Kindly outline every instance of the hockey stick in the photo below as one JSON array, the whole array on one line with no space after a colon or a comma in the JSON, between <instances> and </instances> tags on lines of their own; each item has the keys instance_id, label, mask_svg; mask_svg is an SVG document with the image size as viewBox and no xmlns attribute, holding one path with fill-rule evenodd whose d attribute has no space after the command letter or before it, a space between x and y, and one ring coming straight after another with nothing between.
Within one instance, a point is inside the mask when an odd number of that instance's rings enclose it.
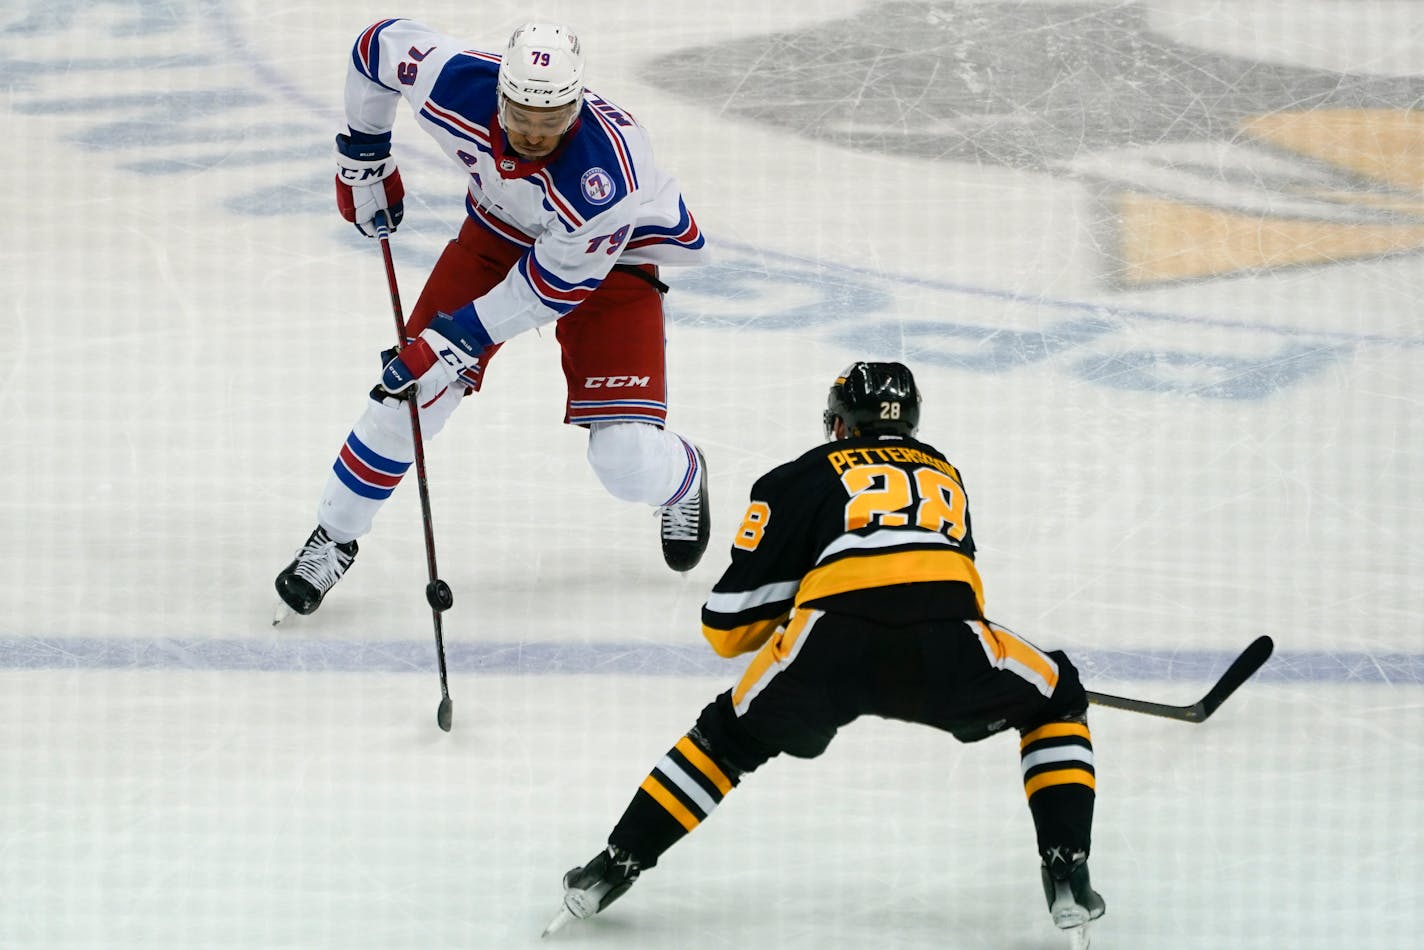
<instances>
[{"instance_id":1,"label":"hockey stick","mask_svg":"<svg viewBox=\"0 0 1424 950\"><path fill-rule=\"evenodd\" d=\"M431 607L442 697L437 712L437 724L446 732L451 731L453 706L449 693L446 660L443 638L441 613L453 605L453 594L447 583L438 577L428 484L419 416L418 395L412 395L408 400L414 449L414 458L422 517L429 581L426 587L426 599ZM406 327L399 295L390 243L390 234L385 211L380 211L374 221L383 256L397 334L397 348L406 345Z\"/></svg>"},{"instance_id":2,"label":"hockey stick","mask_svg":"<svg viewBox=\"0 0 1424 950\"><path fill-rule=\"evenodd\" d=\"M1192 705L1176 706L1089 691L1087 695L1090 703L1187 722L1200 723L1206 721L1225 700L1259 669L1272 654L1274 644L1271 637L1263 635L1250 644L1232 663L1216 683L1200 701Z\"/></svg>"}]
</instances>

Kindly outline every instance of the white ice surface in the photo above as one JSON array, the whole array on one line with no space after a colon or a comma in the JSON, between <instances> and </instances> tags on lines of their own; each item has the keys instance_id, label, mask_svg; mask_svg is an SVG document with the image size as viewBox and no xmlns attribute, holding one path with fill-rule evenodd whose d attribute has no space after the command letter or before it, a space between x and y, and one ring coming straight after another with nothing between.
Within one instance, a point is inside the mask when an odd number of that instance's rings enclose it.
<instances>
[{"instance_id":1,"label":"white ice surface","mask_svg":"<svg viewBox=\"0 0 1424 950\"><path fill-rule=\"evenodd\" d=\"M562 384L552 333L514 340L429 453L441 569L457 599L445 622L456 726L442 734L414 486L388 504L348 578L316 616L273 630L271 580L310 528L318 491L393 333L379 254L330 208L329 147L349 40L376 17L409 14L490 47L524 16L522 4L318 4L41 2L0 10L0 74L8 81L5 240L0 243L0 445L8 487L0 504L0 948L238 947L1059 948L1044 910L1013 742L960 746L947 736L874 720L847 729L820 760L769 763L607 914L540 942L565 869L593 854L646 771L741 668L701 649L696 611L726 561L725 540L755 475L815 443L827 381L853 357L905 358L927 395L922 432L966 473L992 615L1034 640L1081 656L1090 688L1189 703L1227 656L1263 632L1276 637L1279 656L1208 724L1192 727L1103 709L1092 714L1100 783L1092 873L1110 908L1094 935L1098 950L1412 949L1424 924L1424 693L1421 688L1424 270L1417 254L1131 292L1103 288L1083 183L1044 172L860 153L703 110L645 81L637 65L676 49L815 24L869 4L544 2L540 12L579 24L592 51L590 84L635 109L743 293L729 297L670 272L671 425L700 441L711 465L716 541L703 566L677 577L660 563L652 514L608 498L585 465L581 432L561 426ZM1384 76L1417 76L1424 5L1406 2L1151 3L1151 24L1179 42L1272 62ZM1320 367L1255 399L1122 389L1084 376L1079 362L1149 349L1263 357L1289 345L1334 354ZM396 133L410 199L395 251L408 309L427 266L460 221L459 175L432 155L403 114ZM1046 336L1090 313L1112 322L1112 332L1029 365L986 374L932 356L921 326L941 319Z\"/></svg>"}]
</instances>

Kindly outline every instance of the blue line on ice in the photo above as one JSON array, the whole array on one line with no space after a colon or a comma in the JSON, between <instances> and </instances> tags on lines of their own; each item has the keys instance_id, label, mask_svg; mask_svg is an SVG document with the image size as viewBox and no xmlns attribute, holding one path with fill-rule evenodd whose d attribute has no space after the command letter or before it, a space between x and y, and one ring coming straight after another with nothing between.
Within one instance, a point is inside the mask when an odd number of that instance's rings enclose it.
<instances>
[{"instance_id":1,"label":"blue line on ice","mask_svg":"<svg viewBox=\"0 0 1424 950\"><path fill-rule=\"evenodd\" d=\"M0 670L142 670L367 673L432 672L435 666L433 644L425 640L365 641L294 638L289 635L237 638L67 637L0 635ZM747 658L723 660L702 645L662 645L644 642L561 643L545 642L447 642L447 660L452 674L563 675L567 674L737 677ZM1277 652L1256 677L1269 682L1354 683L1424 685L1424 654L1305 651L1293 651L1278 643ZM1093 689L1113 681L1165 681L1207 682L1216 678L1236 655L1233 650L1115 650L1071 648L1067 650Z\"/></svg>"}]
</instances>

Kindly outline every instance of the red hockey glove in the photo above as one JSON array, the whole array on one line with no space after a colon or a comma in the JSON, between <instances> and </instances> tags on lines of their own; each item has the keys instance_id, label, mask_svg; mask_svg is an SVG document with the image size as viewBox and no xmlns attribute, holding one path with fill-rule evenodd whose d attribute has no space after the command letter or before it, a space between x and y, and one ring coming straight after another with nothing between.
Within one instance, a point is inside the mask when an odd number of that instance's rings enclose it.
<instances>
[{"instance_id":1,"label":"red hockey glove","mask_svg":"<svg viewBox=\"0 0 1424 950\"><path fill-rule=\"evenodd\" d=\"M377 388L393 396L406 399L417 390L423 400L434 398L463 372L478 369L481 354L491 343L480 324L465 326L450 316L439 314L413 343L400 350L386 364Z\"/></svg>"}]
</instances>

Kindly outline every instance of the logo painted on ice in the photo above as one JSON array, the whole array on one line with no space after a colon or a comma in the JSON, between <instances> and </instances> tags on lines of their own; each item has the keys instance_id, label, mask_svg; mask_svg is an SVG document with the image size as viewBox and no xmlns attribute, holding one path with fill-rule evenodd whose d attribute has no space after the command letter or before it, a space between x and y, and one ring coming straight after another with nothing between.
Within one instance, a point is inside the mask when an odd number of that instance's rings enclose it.
<instances>
[{"instance_id":1,"label":"logo painted on ice","mask_svg":"<svg viewBox=\"0 0 1424 950\"><path fill-rule=\"evenodd\" d=\"M1420 79L1253 60L1237 53L1187 45L1159 31L1151 3L1022 3L1015 0L903 0L786 32L746 36L664 55L644 66L660 87L716 107L718 114L774 123L781 130L869 151L1061 175L1085 186L1094 199L1078 227L1101 250L1097 263L1103 286L1133 290L1424 252L1424 173L1419 159L1424 130ZM747 84L739 71L721 68L729 57L759 63L759 83ZM821 61L829 47L841 51L834 69ZM900 97L913 90L912 118ZM1086 113L1083 103L1108 104Z\"/></svg>"},{"instance_id":2,"label":"logo painted on ice","mask_svg":"<svg viewBox=\"0 0 1424 950\"><path fill-rule=\"evenodd\" d=\"M760 248L746 248L740 261L729 247L717 263L691 271L679 279L680 302L695 296L703 299L674 305L669 314L673 323L743 333L750 330L815 334L846 351L897 353L908 361L978 375L1007 374L1034 367L1051 367L1083 381L1112 389L1225 400L1259 400L1309 379L1350 358L1356 348L1371 342L1366 336L1326 332L1319 335L1271 324L1239 323L1075 301L1064 301L923 281L918 286L944 293L945 318L866 320L866 314L893 314L896 288L879 276L848 269L807 268ZM965 294L979 302L997 300L997 319L976 321L957 318ZM1195 324L1212 330L1209 335L1172 336L1161 329ZM1016 327L1010 323L1026 314L1031 317Z\"/></svg>"},{"instance_id":3,"label":"logo painted on ice","mask_svg":"<svg viewBox=\"0 0 1424 950\"><path fill-rule=\"evenodd\" d=\"M873 87L852 69L814 69L799 53L824 47L801 34L766 39L774 48L776 107L734 85L721 48L682 52L652 67L680 76L679 91L760 122L773 115L800 133L869 149L1058 172L1100 188L1113 239L1098 242L1116 261L1111 283L1130 287L1312 263L1312 252L1328 263L1424 249L1419 148L1424 132L1419 79L1353 76L1258 63L1178 45L1150 32L1141 4L1055 4L1028 5L987 0L905 0L827 28L878 54L862 57L866 70L890 68L881 52L903 35L907 16L953 35L947 43L893 61L909 83L936 76L917 106L925 115L924 135L905 135L903 122L885 130L886 99L845 96L858 105L825 112L823 86L833 80L852 90ZM752 331L785 333L858 353L875 351L981 378L1045 371L1110 389L1225 400L1259 400L1325 374L1363 348L1424 348L1410 333L1292 326L1290 321L1145 310L1117 300L1071 300L822 262L724 243L719 262L682 272L667 315L674 324L742 336ZM252 91L229 86L230 50L194 36L212 64L193 89L142 96L90 96L84 91L145 68L151 35L171 26L145 16L110 41L134 46L115 58L32 62L23 52L32 31L0 30L0 74L10 78L16 112L43 115L63 101L65 116L89 120L67 140L106 153L112 167L153 180L214 166L257 133L281 134L266 124L194 122L250 106ZM219 194L221 208L232 215L330 214L330 164L299 162L276 210L258 185ZM1014 95L979 81L1024 60L1064 61L1071 46L1074 63L1105 55L1113 69L1018 72ZM938 297L921 318L904 319L898 295L907 287ZM646 386L642 376L589 377L588 389ZM310 142L327 141L325 110L307 103ZM586 252L617 254L628 233L592 237ZM1084 127L1082 101L1113 101ZM632 121L599 99L597 114L619 126ZM605 173L590 195L616 196L616 181ZM456 158L473 172L477 156L457 150ZM952 53L956 66L936 71L934 65ZM40 32L69 26L67 14ZM197 157L190 143L212 146ZM1142 47L1166 57L1143 59Z\"/></svg>"},{"instance_id":4,"label":"logo painted on ice","mask_svg":"<svg viewBox=\"0 0 1424 950\"><path fill-rule=\"evenodd\" d=\"M603 205L612 200L616 193L616 188L609 174L599 166L584 172L581 181L581 187L584 195L593 205Z\"/></svg>"}]
</instances>

